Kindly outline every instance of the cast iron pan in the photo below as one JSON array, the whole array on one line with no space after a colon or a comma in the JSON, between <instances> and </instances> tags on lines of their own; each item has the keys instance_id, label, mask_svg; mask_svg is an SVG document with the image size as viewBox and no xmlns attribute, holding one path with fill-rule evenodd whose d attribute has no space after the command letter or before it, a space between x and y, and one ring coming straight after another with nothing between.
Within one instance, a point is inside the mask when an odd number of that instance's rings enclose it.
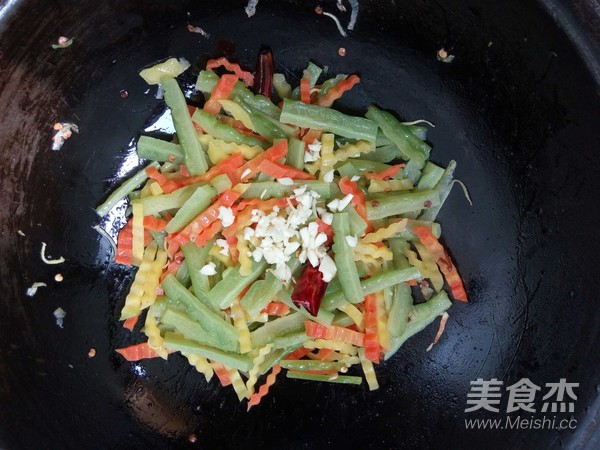
<instances>
[{"instance_id":1,"label":"cast iron pan","mask_svg":"<svg viewBox=\"0 0 600 450\"><path fill-rule=\"evenodd\" d=\"M329 18L314 14L314 1L260 1L255 17L247 19L243 1L196 2L132 1L17 1L1 1L0 16L0 199L0 286L0 448L160 448L191 447L187 437L195 432L198 448L560 448L597 447L598 395L600 318L597 293L599 243L597 237L600 128L598 21L594 0L565 5L557 1L363 1L356 31L343 40ZM309 58L328 67L331 73L361 72L363 82L339 104L344 111L363 111L372 100L409 120L426 117L437 125L429 135L435 163L458 160L457 176L468 185L475 205L470 208L458 189L452 194L439 218L448 245L466 282L471 302L452 306L447 331L432 352L424 352L436 331L433 326L414 338L378 371L381 387L378 391L281 379L261 405L248 414L232 393L206 381L179 356L131 364L123 361L113 350L141 339L121 328L116 319L133 273L110 262L109 247L91 227L99 222L93 208L123 175L134 170L130 143L163 107L137 74L140 67L168 56L185 56L195 72L208 57L231 51L240 62L252 68L261 44L273 48L278 69L296 78ZM560 416L578 420L576 430L465 430L464 418L506 417L506 413L464 413L470 380L495 377L511 384L526 376L539 386L565 378L580 385L574 413ZM50 151L51 125L58 120L76 122L81 130L58 152ZM45 266L38 257L42 240L48 243L50 254L68 259L63 266ZM75 44L64 50L49 48L59 35L75 36ZM443 46L457 58L449 65L436 61L436 51ZM63 330L56 326L52 312L60 305L67 313ZM24 292L35 280L49 283L31 299ZM187 22L203 27L211 39L186 31ZM58 270L65 276L61 284L52 280ZM335 13L335 3L325 3L323 8ZM343 45L346 57L337 55Z\"/></svg>"}]
</instances>

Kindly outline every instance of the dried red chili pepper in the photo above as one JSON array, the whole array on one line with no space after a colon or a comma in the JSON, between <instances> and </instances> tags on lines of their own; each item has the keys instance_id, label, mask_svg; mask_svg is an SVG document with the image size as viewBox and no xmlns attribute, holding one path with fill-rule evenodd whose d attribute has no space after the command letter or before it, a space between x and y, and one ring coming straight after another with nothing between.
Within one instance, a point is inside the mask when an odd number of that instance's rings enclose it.
<instances>
[{"instance_id":1,"label":"dried red chili pepper","mask_svg":"<svg viewBox=\"0 0 600 450\"><path fill-rule=\"evenodd\" d=\"M308 264L302 273L297 282L291 297L294 304L299 307L303 306L308 312L314 316L318 314L319 309L328 284L327 282L323 281L323 274L316 268Z\"/></svg>"},{"instance_id":2,"label":"dried red chili pepper","mask_svg":"<svg viewBox=\"0 0 600 450\"><path fill-rule=\"evenodd\" d=\"M271 98L272 88L272 83L274 71L274 65L272 51L267 48L260 50L258 57L257 71L255 76L253 89L256 94L261 94L268 98Z\"/></svg>"}]
</instances>

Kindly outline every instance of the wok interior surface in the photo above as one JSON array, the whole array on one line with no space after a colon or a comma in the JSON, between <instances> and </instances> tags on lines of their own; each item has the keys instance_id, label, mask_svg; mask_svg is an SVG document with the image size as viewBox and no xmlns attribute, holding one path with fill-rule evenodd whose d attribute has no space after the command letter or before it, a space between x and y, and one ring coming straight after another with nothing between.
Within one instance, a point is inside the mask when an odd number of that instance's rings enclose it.
<instances>
[{"instance_id":1,"label":"wok interior surface","mask_svg":"<svg viewBox=\"0 0 600 450\"><path fill-rule=\"evenodd\" d=\"M190 445L188 435L195 433L202 448L339 448L422 448L440 444L453 448L553 448L589 444L599 403L596 385L600 371L597 344L600 328L596 291L598 240L591 237L599 216L597 208L600 130L596 123L600 112L599 87L572 41L546 11L536 2L362 1L358 25L349 38L341 38L330 18L315 15L313 2L260 1L255 17L246 18L242 2L80 2L76 3L34 1L1 2L0 105L1 185L0 298L0 448L170 448ZM437 329L434 325L410 340L392 359L378 367L380 390L280 379L260 406L249 411L215 380L208 384L180 355L128 364L113 349L141 341L116 322L133 273L110 262L110 248L92 228L99 221L92 208L136 165L131 143L164 106L137 74L143 66L171 55L191 60L189 83L207 58L229 50L234 42L236 59L252 68L261 44L273 48L277 69L296 82L308 59L329 67L329 74L360 72L362 83L338 103L341 110L362 113L372 101L408 120L426 118L437 125L429 134L434 162L445 165L453 158L458 161L457 177L468 186L474 205L470 208L459 189L453 191L440 216L444 239L466 283L471 303L453 305L445 334L431 352L425 352ZM578 430L466 431L465 417L499 417L464 413L470 380L495 377L511 384L526 376L539 386L563 378L580 383L574 416L579 422ZM52 124L57 121L77 122L81 130L57 152L50 151ZM38 257L42 240L48 243L48 253L68 259L63 266L45 266ZM52 51L50 46L59 35L75 36L72 47ZM436 51L443 47L457 58L448 65L436 60ZM66 312L64 329L57 328L52 312L60 305ZM35 280L49 283L31 299L24 292ZM187 23L203 27L210 39L188 32ZM62 284L52 281L58 271L65 275ZM332 1L323 7L341 16Z\"/></svg>"}]
</instances>

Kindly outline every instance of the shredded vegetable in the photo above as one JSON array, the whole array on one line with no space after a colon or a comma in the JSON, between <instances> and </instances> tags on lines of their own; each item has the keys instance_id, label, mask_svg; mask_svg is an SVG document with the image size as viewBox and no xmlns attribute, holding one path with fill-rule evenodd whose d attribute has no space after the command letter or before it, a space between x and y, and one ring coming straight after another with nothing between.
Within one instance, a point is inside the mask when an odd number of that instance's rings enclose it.
<instances>
[{"instance_id":1,"label":"shredded vegetable","mask_svg":"<svg viewBox=\"0 0 600 450\"><path fill-rule=\"evenodd\" d=\"M440 241L440 226L432 221L450 191L455 162L446 170L428 161L431 148L424 140L425 127L400 122L390 113L371 106L365 117L346 115L330 107L349 90L360 88L358 75L334 77L319 84L322 69L312 62L302 75L299 88L293 91L283 75L261 70L257 78L226 58L210 59L195 85L207 98L203 107L188 107L176 78L187 66L173 58L142 73L148 83L164 85L167 105L173 112L176 135L171 143L142 135L138 142L138 157L152 162L115 190L97 210L102 218L124 200L131 203L131 215L117 236L115 262L139 266L121 309L122 325L132 330L140 318L147 341L116 350L129 362L180 352L208 381L215 374L223 386L231 385L240 401L247 400L248 410L259 403L283 369L291 379L360 385L359 364L370 390L379 388L374 365L391 356L409 338L442 315L436 344L446 325L450 302L444 288L445 280L454 299L467 301L466 290L455 266ZM272 85L283 99L279 107L269 99ZM52 265L65 260L47 258L43 243L42 260ZM255 95L244 84L263 93Z\"/></svg>"}]
</instances>

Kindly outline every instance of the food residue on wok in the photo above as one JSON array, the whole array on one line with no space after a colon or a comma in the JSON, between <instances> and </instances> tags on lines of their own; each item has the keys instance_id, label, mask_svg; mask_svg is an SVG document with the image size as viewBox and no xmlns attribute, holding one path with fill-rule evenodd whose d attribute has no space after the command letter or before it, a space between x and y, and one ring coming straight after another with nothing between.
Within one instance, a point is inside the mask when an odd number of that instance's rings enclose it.
<instances>
[{"instance_id":1,"label":"food residue on wok","mask_svg":"<svg viewBox=\"0 0 600 450\"><path fill-rule=\"evenodd\" d=\"M192 24L188 24L187 27L188 31L192 33L196 33L199 34L207 39L210 38L210 34L205 31L200 27L191 25Z\"/></svg>"},{"instance_id":2,"label":"food residue on wok","mask_svg":"<svg viewBox=\"0 0 600 450\"><path fill-rule=\"evenodd\" d=\"M52 150L57 151L61 149L66 140L67 140L72 136L72 132L78 133L79 129L77 125L73 123L65 122L56 122L53 126L53 128L56 132L52 138Z\"/></svg>"},{"instance_id":3,"label":"food residue on wok","mask_svg":"<svg viewBox=\"0 0 600 450\"><path fill-rule=\"evenodd\" d=\"M47 287L47 284L43 282L34 282L31 287L28 288L26 292L26 295L30 297L33 297L36 293L39 287Z\"/></svg>"},{"instance_id":4,"label":"food residue on wok","mask_svg":"<svg viewBox=\"0 0 600 450\"><path fill-rule=\"evenodd\" d=\"M53 44L50 46L54 49L66 48L70 46L73 42L75 38L68 38L64 36L60 36L57 40L57 44Z\"/></svg>"}]
</instances>

